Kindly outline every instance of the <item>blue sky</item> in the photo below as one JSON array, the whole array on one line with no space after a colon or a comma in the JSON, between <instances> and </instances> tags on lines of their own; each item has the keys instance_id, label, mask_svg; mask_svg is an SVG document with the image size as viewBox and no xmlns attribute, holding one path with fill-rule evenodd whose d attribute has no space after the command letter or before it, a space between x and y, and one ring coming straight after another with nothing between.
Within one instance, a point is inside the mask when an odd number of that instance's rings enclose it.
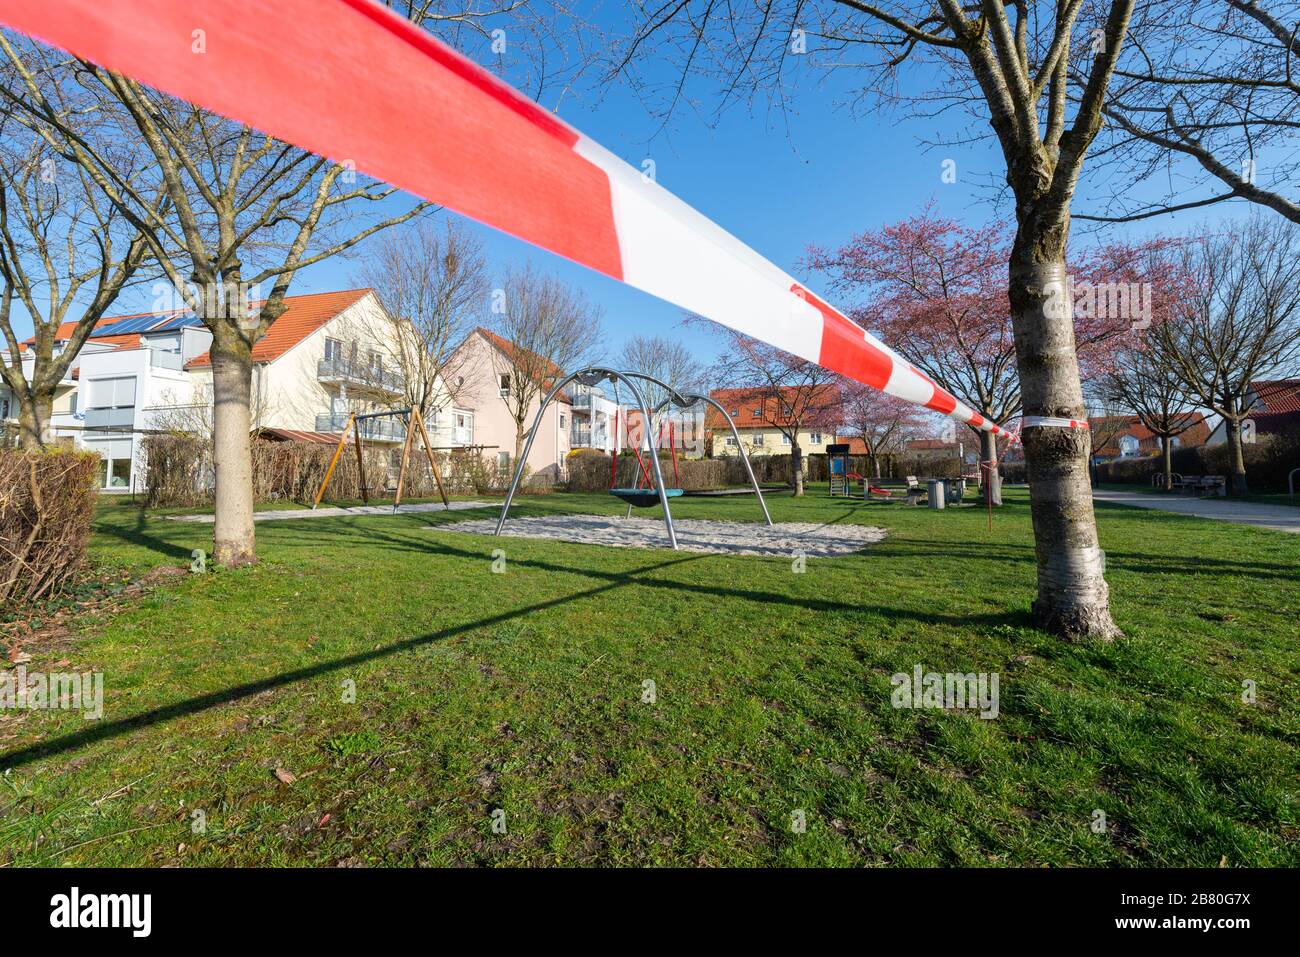
<instances>
[{"instance_id":1,"label":"blue sky","mask_svg":"<svg viewBox=\"0 0 1300 957\"><path fill-rule=\"evenodd\" d=\"M799 262L809 243L837 247L853 234L910 216L932 199L941 214L978 224L997 214L989 200L988 182L1004 175L1000 154L989 141L925 150L920 140L949 138L960 132L960 119L909 119L901 113L855 117L836 106L837 92L831 85L808 85L788 100L785 114L768 113L766 104L735 106L715 119L713 88L705 80L694 86L699 109L681 109L666 126L621 85L581 88L564 97L559 115L636 167L651 157L659 182L790 273L803 275ZM700 327L683 328L680 309L474 223L470 226L483 240L495 272L527 259L579 287L604 308L604 331L610 354L632 335L665 335L687 342L706 362L717 352L717 340ZM295 280L292 293L315 292L355 286L364 244L348 257L331 260L306 269ZM1193 220L1164 218L1125 228L1131 236L1190 227ZM957 182L943 183L940 164L949 157L957 163ZM1240 208L1213 207L1207 218L1240 214ZM481 61L489 60L487 48L463 51ZM128 311L143 294L123 298L120 311ZM1076 211L1090 207L1086 188L1075 204ZM825 285L819 277L806 277L815 291ZM1088 242L1076 228L1076 242Z\"/></svg>"}]
</instances>

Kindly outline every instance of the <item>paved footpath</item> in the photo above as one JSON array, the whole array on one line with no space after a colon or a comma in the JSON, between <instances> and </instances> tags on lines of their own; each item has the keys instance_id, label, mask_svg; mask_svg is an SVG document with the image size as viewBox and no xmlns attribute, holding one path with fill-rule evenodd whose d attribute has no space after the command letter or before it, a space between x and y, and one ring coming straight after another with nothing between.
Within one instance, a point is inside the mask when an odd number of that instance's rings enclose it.
<instances>
[{"instance_id":1,"label":"paved footpath","mask_svg":"<svg viewBox=\"0 0 1300 957\"><path fill-rule=\"evenodd\" d=\"M302 509L266 510L254 513L254 521L268 521L366 515L390 515L394 513L392 505L375 505L351 507L322 507L314 510ZM439 503L419 503L400 506L399 513L452 511L494 507L490 503L474 501L452 501L448 508ZM213 523L215 519L213 514L167 515L168 520L204 523Z\"/></svg>"},{"instance_id":2,"label":"paved footpath","mask_svg":"<svg viewBox=\"0 0 1300 957\"><path fill-rule=\"evenodd\" d=\"M1257 503L1237 502L1227 499L1168 496L1125 491L1093 489L1094 501L1134 506L1202 518L1218 520L1300 534L1300 507Z\"/></svg>"}]
</instances>

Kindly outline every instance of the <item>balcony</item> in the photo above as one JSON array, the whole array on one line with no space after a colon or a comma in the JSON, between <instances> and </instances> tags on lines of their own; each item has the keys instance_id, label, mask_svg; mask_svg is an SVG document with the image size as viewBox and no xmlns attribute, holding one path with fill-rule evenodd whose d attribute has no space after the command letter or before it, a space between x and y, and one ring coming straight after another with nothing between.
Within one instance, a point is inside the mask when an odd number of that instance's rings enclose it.
<instances>
[{"instance_id":1,"label":"balcony","mask_svg":"<svg viewBox=\"0 0 1300 957\"><path fill-rule=\"evenodd\" d=\"M405 440L406 434L405 425L399 417L387 417L383 418L362 419L357 422L363 440L401 442ZM341 434L350 417L346 414L325 414L317 415L315 421L315 431L320 432Z\"/></svg>"},{"instance_id":2,"label":"balcony","mask_svg":"<svg viewBox=\"0 0 1300 957\"><path fill-rule=\"evenodd\" d=\"M134 407L119 407L112 408L87 409L85 413L84 427L89 430L131 429L134 424L135 411Z\"/></svg>"},{"instance_id":3,"label":"balcony","mask_svg":"<svg viewBox=\"0 0 1300 957\"><path fill-rule=\"evenodd\" d=\"M591 447L592 431L590 428L572 428L570 434L570 445L573 447Z\"/></svg>"},{"instance_id":4,"label":"balcony","mask_svg":"<svg viewBox=\"0 0 1300 957\"><path fill-rule=\"evenodd\" d=\"M404 383L400 374L359 362L352 362L340 357L321 359L318 363L318 379L323 382L345 383L352 386L392 395L401 395L404 391Z\"/></svg>"},{"instance_id":5,"label":"balcony","mask_svg":"<svg viewBox=\"0 0 1300 957\"><path fill-rule=\"evenodd\" d=\"M576 391L570 395L571 402L575 409L584 409L589 410L593 404L593 393L585 391Z\"/></svg>"}]
</instances>

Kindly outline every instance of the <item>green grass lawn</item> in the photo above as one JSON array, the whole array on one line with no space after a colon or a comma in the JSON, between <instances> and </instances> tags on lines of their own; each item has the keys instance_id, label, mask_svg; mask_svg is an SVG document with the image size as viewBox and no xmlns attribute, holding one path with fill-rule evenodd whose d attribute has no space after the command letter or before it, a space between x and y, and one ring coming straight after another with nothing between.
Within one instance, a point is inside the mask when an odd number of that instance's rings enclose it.
<instances>
[{"instance_id":1,"label":"green grass lawn","mask_svg":"<svg viewBox=\"0 0 1300 957\"><path fill-rule=\"evenodd\" d=\"M881 524L889 537L855 556L810 560L800 575L789 560L618 549L437 531L428 527L484 513L416 514L258 523L259 566L169 578L114 610L73 620L73 641L35 652L29 670L99 669L105 676L105 716L95 722L68 711L0 714L0 865L461 864L770 865L1299 865L1300 538L1116 505L1098 509L1115 614L1127 637L1108 645L1069 645L1029 626L1035 574L1026 491L1010 488L989 532L982 508L941 511L830 500L819 487L805 498L771 497L774 520ZM91 558L133 578L160 566L188 566L192 548L209 548L211 526L170 522L122 503L104 503L97 519ZM891 674L921 667L936 672L997 672L1001 714L891 708ZM558 495L520 500L514 514L621 511L607 495ZM754 520L752 499L677 499L676 516ZM493 549L505 549L505 572L492 573ZM1242 703L1245 680L1258 688L1255 704Z\"/></svg>"}]
</instances>

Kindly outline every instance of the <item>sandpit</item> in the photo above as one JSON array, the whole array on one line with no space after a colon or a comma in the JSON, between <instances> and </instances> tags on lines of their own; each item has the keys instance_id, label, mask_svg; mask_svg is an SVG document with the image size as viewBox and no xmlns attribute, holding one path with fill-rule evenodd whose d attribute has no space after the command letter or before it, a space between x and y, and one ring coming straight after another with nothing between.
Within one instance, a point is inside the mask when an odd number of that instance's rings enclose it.
<instances>
[{"instance_id":1,"label":"sandpit","mask_svg":"<svg viewBox=\"0 0 1300 957\"><path fill-rule=\"evenodd\" d=\"M678 519L674 522L680 550L719 554L789 557L801 552L805 557L826 557L851 554L885 538L885 530L879 527L849 524L803 523L780 523L769 528L766 524L686 519ZM569 542L633 548L671 548L663 520L589 515L567 515L509 518L501 536L551 539ZM494 519L473 520L426 527L432 530L491 535L497 526Z\"/></svg>"}]
</instances>

